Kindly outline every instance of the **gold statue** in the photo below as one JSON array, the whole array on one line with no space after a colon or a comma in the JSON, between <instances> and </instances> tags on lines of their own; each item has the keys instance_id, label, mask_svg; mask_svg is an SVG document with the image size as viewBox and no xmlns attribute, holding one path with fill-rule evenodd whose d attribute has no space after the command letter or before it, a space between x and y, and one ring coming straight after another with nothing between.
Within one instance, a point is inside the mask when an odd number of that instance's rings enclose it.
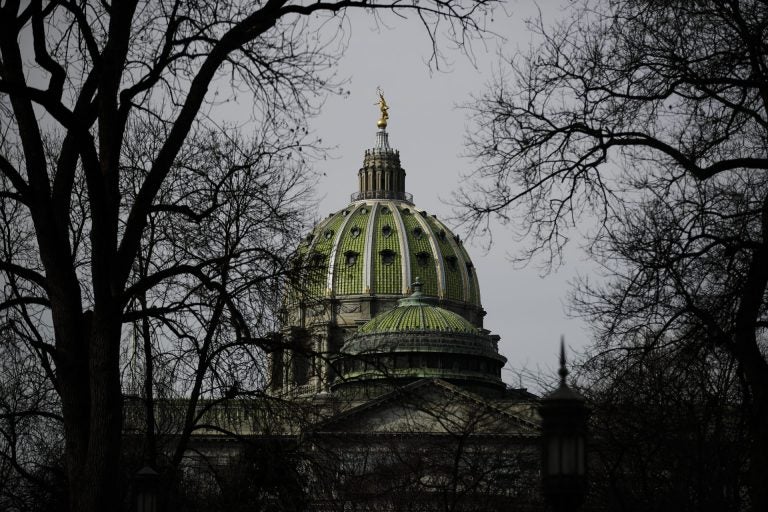
<instances>
[{"instance_id":1,"label":"gold statue","mask_svg":"<svg viewBox=\"0 0 768 512\"><path fill-rule=\"evenodd\" d=\"M389 108L383 95L381 88L377 87L377 93L379 97L377 104L380 108L381 116L377 122L377 127L384 130L387 126L387 122L389 117L388 112Z\"/></svg>"}]
</instances>

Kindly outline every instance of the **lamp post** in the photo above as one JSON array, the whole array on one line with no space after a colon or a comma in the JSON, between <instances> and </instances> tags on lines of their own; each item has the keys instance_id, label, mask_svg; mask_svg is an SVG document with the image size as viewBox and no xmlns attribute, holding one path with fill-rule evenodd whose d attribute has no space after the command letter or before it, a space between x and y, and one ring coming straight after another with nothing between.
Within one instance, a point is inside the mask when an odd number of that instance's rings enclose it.
<instances>
[{"instance_id":1,"label":"lamp post","mask_svg":"<svg viewBox=\"0 0 768 512\"><path fill-rule=\"evenodd\" d=\"M158 512L158 508L159 474L149 466L145 466L138 471L134 477L135 491L135 512Z\"/></svg>"},{"instance_id":2,"label":"lamp post","mask_svg":"<svg viewBox=\"0 0 768 512\"><path fill-rule=\"evenodd\" d=\"M586 450L587 421L589 413L584 397L567 386L566 379L568 372L565 366L565 356L564 341L561 337L560 370L560 383L557 389L542 399L539 411L542 421L542 453L543 493L546 500L555 512L576 511L585 499L587 482Z\"/></svg>"}]
</instances>

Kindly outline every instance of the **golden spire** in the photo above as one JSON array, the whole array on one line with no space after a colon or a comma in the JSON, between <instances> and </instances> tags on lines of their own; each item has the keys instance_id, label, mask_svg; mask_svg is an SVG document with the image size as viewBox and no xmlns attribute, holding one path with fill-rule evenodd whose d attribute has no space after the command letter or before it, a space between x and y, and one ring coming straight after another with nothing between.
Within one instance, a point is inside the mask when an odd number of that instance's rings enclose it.
<instances>
[{"instance_id":1,"label":"golden spire","mask_svg":"<svg viewBox=\"0 0 768 512\"><path fill-rule=\"evenodd\" d=\"M377 123L377 127L383 130L387 127L387 122L389 117L388 112L389 108L383 95L383 92L380 87L377 87L377 93L379 97L379 101L377 103L380 109L381 115Z\"/></svg>"}]
</instances>

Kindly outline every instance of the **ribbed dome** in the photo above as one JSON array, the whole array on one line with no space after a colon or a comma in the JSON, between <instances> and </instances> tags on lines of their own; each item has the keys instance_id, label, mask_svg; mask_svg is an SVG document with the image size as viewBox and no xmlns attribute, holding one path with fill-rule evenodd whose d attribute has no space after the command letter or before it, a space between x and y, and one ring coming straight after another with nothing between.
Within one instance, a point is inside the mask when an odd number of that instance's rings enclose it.
<instances>
[{"instance_id":1,"label":"ribbed dome","mask_svg":"<svg viewBox=\"0 0 768 512\"><path fill-rule=\"evenodd\" d=\"M394 384L415 379L435 377L467 385L483 386L495 389L504 388L499 373L506 359L498 353L497 339L479 330L458 314L430 304L421 292L421 284L417 282L414 286L416 291L409 297L400 299L397 307L381 314L363 325L344 344L336 367L340 377L334 385L336 389L355 389L378 383Z\"/></svg>"},{"instance_id":2,"label":"ribbed dome","mask_svg":"<svg viewBox=\"0 0 768 512\"><path fill-rule=\"evenodd\" d=\"M410 284L418 277L424 285L424 295L480 306L480 293L474 267L458 237L434 216L418 210L406 200L372 199L355 201L318 224L300 249L302 256L319 269L309 290L314 296L387 295L403 296L410 293Z\"/></svg>"},{"instance_id":3,"label":"ribbed dome","mask_svg":"<svg viewBox=\"0 0 768 512\"><path fill-rule=\"evenodd\" d=\"M359 191L352 195L352 202L345 208L330 215L316 226L300 248L300 255L317 270L310 285L310 294L317 297L372 296L405 296L411 292L410 285L417 277L421 279L425 295L465 304L481 309L479 288L473 265L459 238L434 216L417 209L412 202L412 196L405 191L405 171L401 166L399 152L391 147L386 129L381 127L376 133L376 145L365 152L363 165L358 172Z\"/></svg>"},{"instance_id":4,"label":"ribbed dome","mask_svg":"<svg viewBox=\"0 0 768 512\"><path fill-rule=\"evenodd\" d=\"M362 166L357 173L358 189L347 206L318 223L300 245L296 268L307 271L286 296L284 336L289 346L309 348L305 353L295 354L288 350L278 352L270 358L274 390L308 396L328 388L353 394L370 392L422 378L437 377L475 389L495 392L505 387L499 375L506 359L498 353L498 338L482 329L484 316L475 268L460 240L436 217L415 207L412 197L405 189L406 172L401 165L399 152L390 146L385 123L379 123L374 147L365 151ZM420 281L417 291L411 296L413 281ZM320 354L312 359L305 357L306 352Z\"/></svg>"}]
</instances>

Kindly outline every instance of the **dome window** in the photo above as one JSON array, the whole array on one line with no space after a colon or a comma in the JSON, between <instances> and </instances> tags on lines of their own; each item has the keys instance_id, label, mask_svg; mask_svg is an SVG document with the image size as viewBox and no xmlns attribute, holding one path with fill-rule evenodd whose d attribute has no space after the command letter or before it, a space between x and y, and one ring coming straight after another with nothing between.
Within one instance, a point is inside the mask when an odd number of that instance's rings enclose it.
<instances>
[{"instance_id":1,"label":"dome window","mask_svg":"<svg viewBox=\"0 0 768 512\"><path fill-rule=\"evenodd\" d=\"M313 238L313 234L311 233L310 233L306 235L305 239L306 243L311 243L311 242Z\"/></svg>"},{"instance_id":2,"label":"dome window","mask_svg":"<svg viewBox=\"0 0 768 512\"><path fill-rule=\"evenodd\" d=\"M311 259L311 265L315 267L322 267L325 261L325 256L322 254L314 254Z\"/></svg>"},{"instance_id":3,"label":"dome window","mask_svg":"<svg viewBox=\"0 0 768 512\"><path fill-rule=\"evenodd\" d=\"M410 215L411 212L410 211L408 208L404 208L403 210L402 208L402 214L405 215Z\"/></svg>"},{"instance_id":4,"label":"dome window","mask_svg":"<svg viewBox=\"0 0 768 512\"><path fill-rule=\"evenodd\" d=\"M431 256L429 253L425 252L420 252L416 254L416 260L419 265L423 267L424 267L428 266L431 260Z\"/></svg>"},{"instance_id":5,"label":"dome window","mask_svg":"<svg viewBox=\"0 0 768 512\"><path fill-rule=\"evenodd\" d=\"M396 253L394 251L387 249L380 251L382 265L394 265Z\"/></svg>"},{"instance_id":6,"label":"dome window","mask_svg":"<svg viewBox=\"0 0 768 512\"><path fill-rule=\"evenodd\" d=\"M357 262L359 254L359 253L352 251L348 251L344 253L345 258L345 262L347 266L354 266Z\"/></svg>"},{"instance_id":7,"label":"dome window","mask_svg":"<svg viewBox=\"0 0 768 512\"><path fill-rule=\"evenodd\" d=\"M390 209L386 206L384 206L383 208L382 206L381 213L384 214L388 214L390 213Z\"/></svg>"},{"instance_id":8,"label":"dome window","mask_svg":"<svg viewBox=\"0 0 768 512\"><path fill-rule=\"evenodd\" d=\"M441 229L438 233L438 236L441 241L445 241L446 239L446 231Z\"/></svg>"},{"instance_id":9,"label":"dome window","mask_svg":"<svg viewBox=\"0 0 768 512\"><path fill-rule=\"evenodd\" d=\"M423 230L419 227L417 227L413 229L413 234L416 239L420 239L422 238L424 234Z\"/></svg>"},{"instance_id":10,"label":"dome window","mask_svg":"<svg viewBox=\"0 0 768 512\"><path fill-rule=\"evenodd\" d=\"M334 231L329 229L324 232L324 237L326 240L330 240L333 236L334 235Z\"/></svg>"},{"instance_id":11,"label":"dome window","mask_svg":"<svg viewBox=\"0 0 768 512\"><path fill-rule=\"evenodd\" d=\"M456 256L451 255L451 256L446 257L446 261L450 270L455 272L458 268L458 260Z\"/></svg>"},{"instance_id":12,"label":"dome window","mask_svg":"<svg viewBox=\"0 0 768 512\"><path fill-rule=\"evenodd\" d=\"M368 212L367 208L363 207L359 209L359 213L362 215L364 215L368 213Z\"/></svg>"},{"instance_id":13,"label":"dome window","mask_svg":"<svg viewBox=\"0 0 768 512\"><path fill-rule=\"evenodd\" d=\"M344 210L343 213L344 216L346 216L350 213L349 210Z\"/></svg>"},{"instance_id":14,"label":"dome window","mask_svg":"<svg viewBox=\"0 0 768 512\"><path fill-rule=\"evenodd\" d=\"M358 226L354 226L350 231L350 235L352 238L356 238L360 236L361 232L361 230Z\"/></svg>"},{"instance_id":15,"label":"dome window","mask_svg":"<svg viewBox=\"0 0 768 512\"><path fill-rule=\"evenodd\" d=\"M467 273L469 277L472 277L473 273L473 267L472 263L467 262L466 265Z\"/></svg>"},{"instance_id":16,"label":"dome window","mask_svg":"<svg viewBox=\"0 0 768 512\"><path fill-rule=\"evenodd\" d=\"M385 238L387 238L390 236L391 236L393 230L392 230L391 226L387 225L384 225L382 229L382 233Z\"/></svg>"}]
</instances>

